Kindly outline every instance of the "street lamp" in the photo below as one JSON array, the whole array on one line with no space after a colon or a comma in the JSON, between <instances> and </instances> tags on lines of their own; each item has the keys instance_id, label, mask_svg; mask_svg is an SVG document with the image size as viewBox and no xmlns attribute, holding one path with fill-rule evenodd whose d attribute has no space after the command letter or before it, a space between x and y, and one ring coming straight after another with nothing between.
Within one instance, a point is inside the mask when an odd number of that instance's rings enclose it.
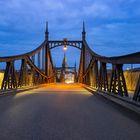
<instances>
[{"instance_id":1,"label":"street lamp","mask_svg":"<svg viewBox=\"0 0 140 140\"><path fill-rule=\"evenodd\" d=\"M63 48L65 52L67 49L67 38L64 38L64 48Z\"/></svg>"},{"instance_id":2,"label":"street lamp","mask_svg":"<svg viewBox=\"0 0 140 140\"><path fill-rule=\"evenodd\" d=\"M65 44L63 49L64 49L65 52L67 50L67 46Z\"/></svg>"}]
</instances>

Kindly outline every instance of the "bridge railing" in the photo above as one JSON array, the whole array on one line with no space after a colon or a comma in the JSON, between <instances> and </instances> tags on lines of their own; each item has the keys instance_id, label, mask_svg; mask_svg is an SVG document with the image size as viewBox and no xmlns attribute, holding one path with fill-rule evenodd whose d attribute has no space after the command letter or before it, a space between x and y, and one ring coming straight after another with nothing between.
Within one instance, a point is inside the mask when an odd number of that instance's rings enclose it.
<instances>
[{"instance_id":1,"label":"bridge railing","mask_svg":"<svg viewBox=\"0 0 140 140\"><path fill-rule=\"evenodd\" d=\"M100 91L102 91L115 94L118 95L127 97L129 96L128 91L128 84L126 84L126 78L124 74L124 65L131 64L140 64L140 52L135 53L127 55L115 57L107 57L96 54L95 52L91 50L86 41L84 39L83 43L85 50L85 56L84 73L83 75L84 83L93 87ZM137 79L134 81L133 82L137 83L135 89L133 96L133 100L138 101L140 101L140 74L139 72ZM107 66L109 65L111 66L108 70Z\"/></svg>"},{"instance_id":2,"label":"bridge railing","mask_svg":"<svg viewBox=\"0 0 140 140\"><path fill-rule=\"evenodd\" d=\"M4 57L0 57L0 64L1 68L0 73L0 86L1 90L14 89L20 87L27 86L31 86L46 83L54 82L54 71L51 71L48 77L45 74L45 47L47 42L45 40L39 47L32 51L31 52L20 55L14 56ZM17 68L18 66L19 68L19 69ZM5 68L4 66L5 64Z\"/></svg>"}]
</instances>

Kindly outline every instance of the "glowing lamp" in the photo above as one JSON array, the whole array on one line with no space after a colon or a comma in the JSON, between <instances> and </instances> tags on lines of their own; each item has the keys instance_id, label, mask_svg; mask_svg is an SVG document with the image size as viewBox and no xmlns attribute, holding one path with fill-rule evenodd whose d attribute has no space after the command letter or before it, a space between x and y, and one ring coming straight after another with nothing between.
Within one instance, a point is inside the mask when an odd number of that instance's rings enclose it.
<instances>
[{"instance_id":1,"label":"glowing lamp","mask_svg":"<svg viewBox=\"0 0 140 140\"><path fill-rule=\"evenodd\" d=\"M67 50L67 46L65 44L63 49L66 50Z\"/></svg>"},{"instance_id":2,"label":"glowing lamp","mask_svg":"<svg viewBox=\"0 0 140 140\"><path fill-rule=\"evenodd\" d=\"M67 38L64 38L64 48L62 49L67 50Z\"/></svg>"}]
</instances>

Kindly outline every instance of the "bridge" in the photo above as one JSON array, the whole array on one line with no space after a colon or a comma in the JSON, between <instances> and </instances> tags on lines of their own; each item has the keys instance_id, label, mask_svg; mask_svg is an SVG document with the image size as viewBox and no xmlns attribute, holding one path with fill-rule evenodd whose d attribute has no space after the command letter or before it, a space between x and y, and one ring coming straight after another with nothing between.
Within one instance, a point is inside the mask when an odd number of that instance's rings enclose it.
<instances>
[{"instance_id":1,"label":"bridge","mask_svg":"<svg viewBox=\"0 0 140 140\"><path fill-rule=\"evenodd\" d=\"M0 120L0 139L22 139L20 140L31 139L35 140L44 139L55 139L86 140L95 139L99 140L106 139L139 139L139 117L131 111L105 99L96 94L97 93L113 97L118 98L125 102L132 102L132 104L140 107L139 103L140 99L140 75L135 83L136 87L134 93L130 97L126 81L123 66L127 64L140 64L140 52L138 52L122 56L108 57L99 55L91 49L86 40L86 35L85 24L83 23L82 40L70 40L66 39L60 40L49 40L48 22L46 24L45 39L39 47L30 52L23 54L14 56L0 57L0 63L5 64L5 69L1 70L4 76L0 80L2 81L1 88L1 95L10 91L15 91L29 87L38 87L38 88L9 96L5 96L0 99L0 113L1 111ZM53 62L51 51L53 49L62 46L66 49L69 47L74 47L80 51L80 62L78 71L76 71L75 67L67 67L67 69L73 69L74 79L74 84L68 84L64 83L65 66L63 65L60 69L60 79L58 84L57 81L57 69ZM15 63L20 61L20 70L17 70ZM107 66L109 65L113 67L109 69Z\"/></svg>"}]
</instances>

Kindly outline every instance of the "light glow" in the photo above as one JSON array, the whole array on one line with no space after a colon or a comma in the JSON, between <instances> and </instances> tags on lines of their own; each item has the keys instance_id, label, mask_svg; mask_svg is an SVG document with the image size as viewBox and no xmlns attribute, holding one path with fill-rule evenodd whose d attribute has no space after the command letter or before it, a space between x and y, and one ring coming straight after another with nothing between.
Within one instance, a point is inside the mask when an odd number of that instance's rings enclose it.
<instances>
[{"instance_id":1,"label":"light glow","mask_svg":"<svg viewBox=\"0 0 140 140\"><path fill-rule=\"evenodd\" d=\"M65 45L63 49L66 50L67 50L67 47Z\"/></svg>"},{"instance_id":2,"label":"light glow","mask_svg":"<svg viewBox=\"0 0 140 140\"><path fill-rule=\"evenodd\" d=\"M75 81L70 80L65 82L67 84L75 83L73 82Z\"/></svg>"},{"instance_id":3,"label":"light glow","mask_svg":"<svg viewBox=\"0 0 140 140\"><path fill-rule=\"evenodd\" d=\"M65 50L67 50L67 45L65 44L63 48Z\"/></svg>"}]
</instances>

